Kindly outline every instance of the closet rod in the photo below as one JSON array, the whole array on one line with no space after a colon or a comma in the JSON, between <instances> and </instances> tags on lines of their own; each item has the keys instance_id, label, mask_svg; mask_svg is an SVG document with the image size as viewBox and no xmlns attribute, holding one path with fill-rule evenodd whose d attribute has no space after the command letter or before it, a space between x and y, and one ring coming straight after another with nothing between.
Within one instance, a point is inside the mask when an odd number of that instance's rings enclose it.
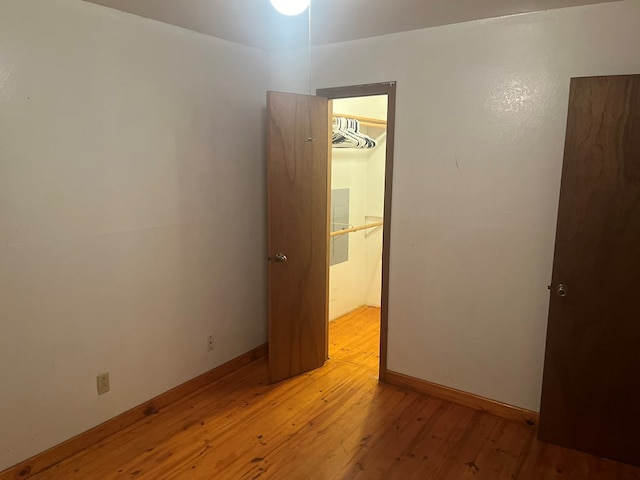
<instances>
[{"instance_id":1,"label":"closet rod","mask_svg":"<svg viewBox=\"0 0 640 480\"><path fill-rule=\"evenodd\" d=\"M368 224L363 225L342 230L335 231L330 233L330 237L339 236L345 234L354 232L366 229L378 227L383 226L383 221L378 221L380 222L375 222Z\"/></svg>"},{"instance_id":2,"label":"closet rod","mask_svg":"<svg viewBox=\"0 0 640 480\"><path fill-rule=\"evenodd\" d=\"M372 118L353 115L335 114L334 113L333 117L349 118L354 119L359 121L360 125L365 126L375 127L382 128L386 128L387 122L383 120Z\"/></svg>"}]
</instances>

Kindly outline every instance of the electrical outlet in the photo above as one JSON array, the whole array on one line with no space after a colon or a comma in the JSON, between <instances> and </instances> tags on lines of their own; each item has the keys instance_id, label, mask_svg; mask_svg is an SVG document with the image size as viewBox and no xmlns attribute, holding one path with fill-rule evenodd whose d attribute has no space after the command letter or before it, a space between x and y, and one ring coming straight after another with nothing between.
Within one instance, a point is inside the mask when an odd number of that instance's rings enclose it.
<instances>
[{"instance_id":1,"label":"electrical outlet","mask_svg":"<svg viewBox=\"0 0 640 480\"><path fill-rule=\"evenodd\" d=\"M109 373L107 372L100 374L97 377L97 385L98 395L101 395L110 391L110 388Z\"/></svg>"},{"instance_id":2,"label":"electrical outlet","mask_svg":"<svg viewBox=\"0 0 640 480\"><path fill-rule=\"evenodd\" d=\"M209 337L208 335L208 340L207 351L211 351L214 350L215 346L214 339L214 335L210 335Z\"/></svg>"}]
</instances>

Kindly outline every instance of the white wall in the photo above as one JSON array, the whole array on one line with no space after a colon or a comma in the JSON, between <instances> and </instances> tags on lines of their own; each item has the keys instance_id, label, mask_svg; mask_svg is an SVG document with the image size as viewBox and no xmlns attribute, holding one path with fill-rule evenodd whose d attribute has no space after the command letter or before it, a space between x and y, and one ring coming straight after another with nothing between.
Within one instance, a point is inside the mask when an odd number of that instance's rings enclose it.
<instances>
[{"instance_id":1,"label":"white wall","mask_svg":"<svg viewBox=\"0 0 640 480\"><path fill-rule=\"evenodd\" d=\"M384 218L384 211L386 152L387 147L386 140L386 132L376 128L369 128L369 134L377 139L377 147L371 151L367 171L367 214L371 222L378 221ZM365 286L366 295L365 300L366 305L377 307L381 307L382 265L383 227L378 227L367 231L365 237L366 241L365 248L366 255ZM386 121L387 96L380 97L383 101L382 107L384 115ZM363 115L375 118L375 116Z\"/></svg>"},{"instance_id":2,"label":"white wall","mask_svg":"<svg viewBox=\"0 0 640 480\"><path fill-rule=\"evenodd\" d=\"M331 266L329 274L329 319L333 320L365 304L366 292L364 278L366 263L365 241L364 232L349 233L349 260ZM332 156L332 190L349 188L350 192L349 213L350 222L353 226L363 224L366 213L367 179L367 167L366 163L368 155L366 151L347 149L333 149Z\"/></svg>"},{"instance_id":3,"label":"white wall","mask_svg":"<svg viewBox=\"0 0 640 480\"><path fill-rule=\"evenodd\" d=\"M376 147L371 149L359 149L337 148L332 149L332 189L350 188L350 223L354 226L381 220L383 215L384 203L384 178L386 137L384 129L363 126L362 131L378 141ZM333 320L363 305L380 306L381 279L382 228L349 233L349 261L330 266L329 320ZM386 120L387 96L374 96L333 100L333 110L335 114L362 116ZM372 219L372 215L380 217Z\"/></svg>"},{"instance_id":4,"label":"white wall","mask_svg":"<svg viewBox=\"0 0 640 480\"><path fill-rule=\"evenodd\" d=\"M1 470L112 417L267 341L266 323L264 110L268 56L258 51L75 0L0 0L0 445ZM111 374L111 393L97 397L96 374L107 371ZM216 334L215 351L206 352L208 334Z\"/></svg>"},{"instance_id":5,"label":"white wall","mask_svg":"<svg viewBox=\"0 0 640 480\"><path fill-rule=\"evenodd\" d=\"M577 76L640 73L640 1L626 1L471 22L318 47L312 53L314 88L397 81L397 122L392 205L388 369L537 411L539 406L550 279L570 77ZM304 51L272 54L272 88L307 90L305 76L295 77L296 70L304 71Z\"/></svg>"}]
</instances>

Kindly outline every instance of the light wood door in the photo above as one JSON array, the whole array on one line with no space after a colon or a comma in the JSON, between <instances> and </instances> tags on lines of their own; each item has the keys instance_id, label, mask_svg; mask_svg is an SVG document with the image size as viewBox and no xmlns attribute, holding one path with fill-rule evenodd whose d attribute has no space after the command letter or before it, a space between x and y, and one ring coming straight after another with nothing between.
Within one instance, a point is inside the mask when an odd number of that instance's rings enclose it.
<instances>
[{"instance_id":1,"label":"light wood door","mask_svg":"<svg viewBox=\"0 0 640 480\"><path fill-rule=\"evenodd\" d=\"M268 199L269 299L269 376L272 383L322 366L328 355L328 255L329 237L328 202L330 179L329 116L329 103L327 98L276 92L267 92Z\"/></svg>"},{"instance_id":2,"label":"light wood door","mask_svg":"<svg viewBox=\"0 0 640 480\"><path fill-rule=\"evenodd\" d=\"M571 86L551 291L539 432L539 439L629 463L640 465L640 306L640 75L572 79Z\"/></svg>"}]
</instances>

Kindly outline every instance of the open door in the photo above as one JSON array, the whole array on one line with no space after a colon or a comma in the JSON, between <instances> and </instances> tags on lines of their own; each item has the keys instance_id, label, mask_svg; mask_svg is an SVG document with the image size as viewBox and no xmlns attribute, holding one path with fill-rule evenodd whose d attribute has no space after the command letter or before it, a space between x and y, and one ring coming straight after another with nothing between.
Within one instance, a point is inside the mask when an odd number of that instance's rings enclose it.
<instances>
[{"instance_id":1,"label":"open door","mask_svg":"<svg viewBox=\"0 0 640 480\"><path fill-rule=\"evenodd\" d=\"M631 464L640 465L640 417L637 410L640 398L640 75L572 78L553 269L539 429L539 439Z\"/></svg>"},{"instance_id":2,"label":"open door","mask_svg":"<svg viewBox=\"0 0 640 480\"><path fill-rule=\"evenodd\" d=\"M328 201L330 180L329 141L329 102L327 98L278 92L267 92L268 233L269 274L269 380L273 383L322 366L328 357L327 321L328 307L328 256L329 236Z\"/></svg>"}]
</instances>

